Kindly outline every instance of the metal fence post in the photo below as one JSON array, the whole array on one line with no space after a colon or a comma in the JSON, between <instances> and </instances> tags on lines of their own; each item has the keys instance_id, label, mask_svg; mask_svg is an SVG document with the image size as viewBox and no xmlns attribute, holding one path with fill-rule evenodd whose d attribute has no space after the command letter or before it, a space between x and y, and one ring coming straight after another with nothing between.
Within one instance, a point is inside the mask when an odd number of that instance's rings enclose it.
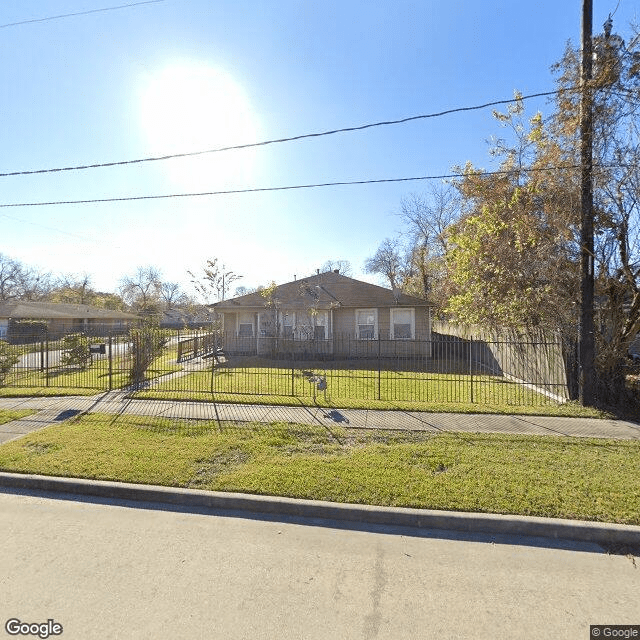
<instances>
[{"instance_id":1,"label":"metal fence post","mask_svg":"<svg viewBox=\"0 0 640 640\"><path fill-rule=\"evenodd\" d=\"M378 384L377 399L381 401L381 344L380 333L378 336Z\"/></svg>"},{"instance_id":2,"label":"metal fence post","mask_svg":"<svg viewBox=\"0 0 640 640\"><path fill-rule=\"evenodd\" d=\"M44 353L45 371L45 376L46 386L49 387L49 347L48 334L45 339L45 349Z\"/></svg>"},{"instance_id":3,"label":"metal fence post","mask_svg":"<svg viewBox=\"0 0 640 640\"><path fill-rule=\"evenodd\" d=\"M112 391L113 387L113 383L112 379L113 375L113 356L112 345L113 339L112 334L109 334L108 345L109 350L108 361L108 390Z\"/></svg>"},{"instance_id":4,"label":"metal fence post","mask_svg":"<svg viewBox=\"0 0 640 640\"><path fill-rule=\"evenodd\" d=\"M473 386L474 382L473 375L472 357L473 347L473 338L474 337L470 336L469 349L469 360L470 382L470 402L474 404L474 391Z\"/></svg>"}]
</instances>

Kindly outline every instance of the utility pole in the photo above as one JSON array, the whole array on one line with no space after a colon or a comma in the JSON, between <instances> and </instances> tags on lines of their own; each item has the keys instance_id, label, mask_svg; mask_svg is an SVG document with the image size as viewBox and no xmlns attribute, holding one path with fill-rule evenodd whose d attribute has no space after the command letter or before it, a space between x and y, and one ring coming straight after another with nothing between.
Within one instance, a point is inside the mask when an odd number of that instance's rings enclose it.
<instances>
[{"instance_id":1,"label":"utility pole","mask_svg":"<svg viewBox=\"0 0 640 640\"><path fill-rule=\"evenodd\" d=\"M581 152L581 289L580 316L579 355L579 377L580 403L585 406L593 406L595 398L595 379L594 300L594 228L593 205L593 130L592 77L592 31L593 11L592 0L583 0L582 19L581 101L580 118Z\"/></svg>"}]
</instances>

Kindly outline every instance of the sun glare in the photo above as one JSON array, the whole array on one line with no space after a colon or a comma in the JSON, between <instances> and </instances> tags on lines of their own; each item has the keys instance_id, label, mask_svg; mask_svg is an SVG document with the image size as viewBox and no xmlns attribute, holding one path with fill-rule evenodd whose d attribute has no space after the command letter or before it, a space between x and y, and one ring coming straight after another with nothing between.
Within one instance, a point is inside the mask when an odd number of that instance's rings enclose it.
<instances>
[{"instance_id":1,"label":"sun glare","mask_svg":"<svg viewBox=\"0 0 640 640\"><path fill-rule=\"evenodd\" d=\"M145 78L140 101L141 125L151 153L160 155L213 149L257 141L257 124L248 100L241 86L228 73L203 64L189 63L175 63ZM206 154L163 162L163 166L172 181L191 188L212 189L243 185L251 178L256 153L255 149Z\"/></svg>"}]
</instances>

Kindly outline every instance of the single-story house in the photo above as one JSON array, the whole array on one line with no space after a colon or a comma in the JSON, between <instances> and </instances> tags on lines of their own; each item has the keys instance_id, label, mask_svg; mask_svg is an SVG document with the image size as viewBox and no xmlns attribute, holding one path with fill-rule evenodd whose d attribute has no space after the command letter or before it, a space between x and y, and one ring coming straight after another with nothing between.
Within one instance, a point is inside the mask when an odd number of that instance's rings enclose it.
<instances>
[{"instance_id":1,"label":"single-story house","mask_svg":"<svg viewBox=\"0 0 640 640\"><path fill-rule=\"evenodd\" d=\"M139 318L134 314L95 307L83 304L75 304L25 301L12 299L7 301L0 302L0 338L11 339L11 333L12 321L19 321L30 320L47 322L47 337L56 338L68 333L79 331L84 331L89 333L125 330ZM25 334L23 329L20 334Z\"/></svg>"},{"instance_id":2,"label":"single-story house","mask_svg":"<svg viewBox=\"0 0 640 640\"><path fill-rule=\"evenodd\" d=\"M212 307L221 316L225 351L232 353L274 354L303 353L310 355L335 355L365 357L379 354L386 355L406 354L429 356L431 352L431 306L428 301L342 275L336 270L322 273L263 290L216 303Z\"/></svg>"},{"instance_id":3,"label":"single-story house","mask_svg":"<svg viewBox=\"0 0 640 640\"><path fill-rule=\"evenodd\" d=\"M165 328L177 329L190 328L196 328L210 325L214 319L213 313L210 309L202 307L194 310L178 309L167 309L162 311L159 321L160 327Z\"/></svg>"}]
</instances>

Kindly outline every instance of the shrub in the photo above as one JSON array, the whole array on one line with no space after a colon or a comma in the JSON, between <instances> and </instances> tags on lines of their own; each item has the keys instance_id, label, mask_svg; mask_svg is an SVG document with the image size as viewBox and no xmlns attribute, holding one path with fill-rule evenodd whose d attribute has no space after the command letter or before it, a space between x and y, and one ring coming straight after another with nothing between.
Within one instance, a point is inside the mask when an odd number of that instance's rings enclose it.
<instances>
[{"instance_id":1,"label":"shrub","mask_svg":"<svg viewBox=\"0 0 640 640\"><path fill-rule=\"evenodd\" d=\"M84 370L90 365L91 357L88 338L82 334L71 334L66 336L62 340L62 346L63 352L61 358L62 365L69 366L74 366Z\"/></svg>"},{"instance_id":2,"label":"shrub","mask_svg":"<svg viewBox=\"0 0 640 640\"><path fill-rule=\"evenodd\" d=\"M15 348L3 341L0 341L0 387L4 385L5 380L9 372L15 364L17 364L19 360L19 356Z\"/></svg>"},{"instance_id":3,"label":"shrub","mask_svg":"<svg viewBox=\"0 0 640 640\"><path fill-rule=\"evenodd\" d=\"M154 360L162 355L163 350L170 337L169 331L160 329L157 323L147 320L138 327L130 330L131 344L131 358L130 379L131 383L138 384L144 381L147 370Z\"/></svg>"}]
</instances>

